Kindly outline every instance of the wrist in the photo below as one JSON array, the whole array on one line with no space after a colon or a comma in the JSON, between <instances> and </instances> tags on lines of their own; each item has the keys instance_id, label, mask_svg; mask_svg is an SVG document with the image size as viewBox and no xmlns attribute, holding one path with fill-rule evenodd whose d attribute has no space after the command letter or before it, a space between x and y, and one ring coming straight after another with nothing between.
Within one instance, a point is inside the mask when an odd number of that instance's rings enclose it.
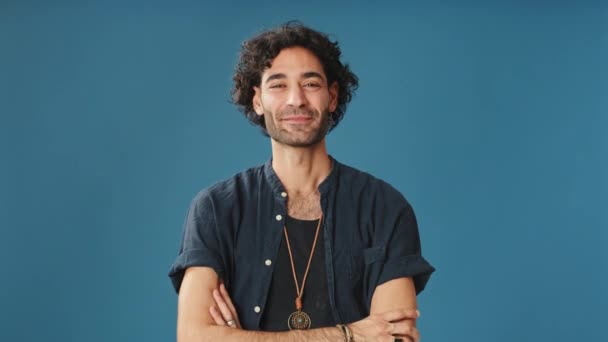
<instances>
[{"instance_id":1,"label":"wrist","mask_svg":"<svg viewBox=\"0 0 608 342\"><path fill-rule=\"evenodd\" d=\"M339 324L335 326L341 331L343 337L343 341L346 342L354 342L354 336L352 332L352 331L348 325Z\"/></svg>"}]
</instances>

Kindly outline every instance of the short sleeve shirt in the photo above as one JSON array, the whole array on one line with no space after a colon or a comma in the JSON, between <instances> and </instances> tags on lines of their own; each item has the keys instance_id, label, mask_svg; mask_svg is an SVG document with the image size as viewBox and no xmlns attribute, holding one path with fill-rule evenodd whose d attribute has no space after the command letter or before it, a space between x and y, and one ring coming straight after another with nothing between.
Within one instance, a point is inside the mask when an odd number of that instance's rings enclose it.
<instances>
[{"instance_id":1,"label":"short sleeve shirt","mask_svg":"<svg viewBox=\"0 0 608 342\"><path fill-rule=\"evenodd\" d=\"M332 157L332 171L319 186L323 219L320 235L323 241L329 303L335 322L350 323L368 316L375 287L390 280L403 277L413 277L417 295L421 292L435 269L423 258L417 222L411 205L399 192L387 183L366 173L340 163ZM281 240L287 212L287 193L272 167L272 159L263 165L249 169L199 192L192 201L186 217L179 253L169 272L174 289L179 292L185 269L194 266L205 266L213 268L226 285L233 301L244 329L259 330L269 294L273 271Z\"/></svg>"}]
</instances>

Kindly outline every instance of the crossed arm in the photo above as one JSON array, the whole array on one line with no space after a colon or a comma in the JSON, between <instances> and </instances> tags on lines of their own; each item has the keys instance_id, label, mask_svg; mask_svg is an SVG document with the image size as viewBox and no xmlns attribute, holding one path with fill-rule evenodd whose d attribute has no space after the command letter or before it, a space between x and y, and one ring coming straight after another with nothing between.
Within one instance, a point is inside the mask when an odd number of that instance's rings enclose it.
<instances>
[{"instance_id":1,"label":"crossed arm","mask_svg":"<svg viewBox=\"0 0 608 342\"><path fill-rule=\"evenodd\" d=\"M285 332L269 332L249 331L231 328L217 324L209 308L216 307L217 299L214 299L214 291L220 288L220 283L217 275L213 269L206 267L191 267L186 270L179 293L178 305L177 336L177 342L232 341L239 341L243 340L254 341L343 341L343 334L336 327L331 327L307 330L297 330ZM385 283L377 287L372 298L370 316L362 320L348 325L355 336L355 341L393 341L394 337L405 336L416 342L419 338L418 332L415 327L415 322L417 317L415 289L411 278L398 278ZM220 293L215 292L215 296L226 297L226 302L230 303L226 292Z\"/></svg>"}]
</instances>

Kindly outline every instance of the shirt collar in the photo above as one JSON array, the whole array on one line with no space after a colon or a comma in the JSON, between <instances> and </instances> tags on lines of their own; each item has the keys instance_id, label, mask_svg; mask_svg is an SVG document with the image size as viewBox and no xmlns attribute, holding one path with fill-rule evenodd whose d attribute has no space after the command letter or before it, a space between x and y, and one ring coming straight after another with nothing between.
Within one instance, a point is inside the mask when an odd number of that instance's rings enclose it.
<instances>
[{"instance_id":1,"label":"shirt collar","mask_svg":"<svg viewBox=\"0 0 608 342\"><path fill-rule=\"evenodd\" d=\"M264 165L264 171L265 177L272 189L275 194L279 196L285 189L279 178L275 172L272 166L272 156ZM327 193L335 183L341 164L330 155L329 156L332 163L332 167L330 172L328 176L320 183L318 188L319 192L323 195Z\"/></svg>"}]
</instances>

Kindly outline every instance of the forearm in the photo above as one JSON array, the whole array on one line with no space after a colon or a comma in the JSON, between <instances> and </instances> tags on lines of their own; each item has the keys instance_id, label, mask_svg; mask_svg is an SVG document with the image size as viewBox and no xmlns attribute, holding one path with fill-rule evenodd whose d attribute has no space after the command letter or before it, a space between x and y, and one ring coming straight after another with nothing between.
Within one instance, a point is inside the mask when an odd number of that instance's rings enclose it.
<instances>
[{"instance_id":1,"label":"forearm","mask_svg":"<svg viewBox=\"0 0 608 342\"><path fill-rule=\"evenodd\" d=\"M282 342L303 341L334 342L340 342L344 341L344 337L341 331L335 327L330 327L306 330L295 330L284 332L274 332L252 331L237 329L221 326L207 326L200 332L201 339L194 340L189 338L178 342L190 342L223 341L229 342L234 341L269 342L282 341Z\"/></svg>"}]
</instances>

